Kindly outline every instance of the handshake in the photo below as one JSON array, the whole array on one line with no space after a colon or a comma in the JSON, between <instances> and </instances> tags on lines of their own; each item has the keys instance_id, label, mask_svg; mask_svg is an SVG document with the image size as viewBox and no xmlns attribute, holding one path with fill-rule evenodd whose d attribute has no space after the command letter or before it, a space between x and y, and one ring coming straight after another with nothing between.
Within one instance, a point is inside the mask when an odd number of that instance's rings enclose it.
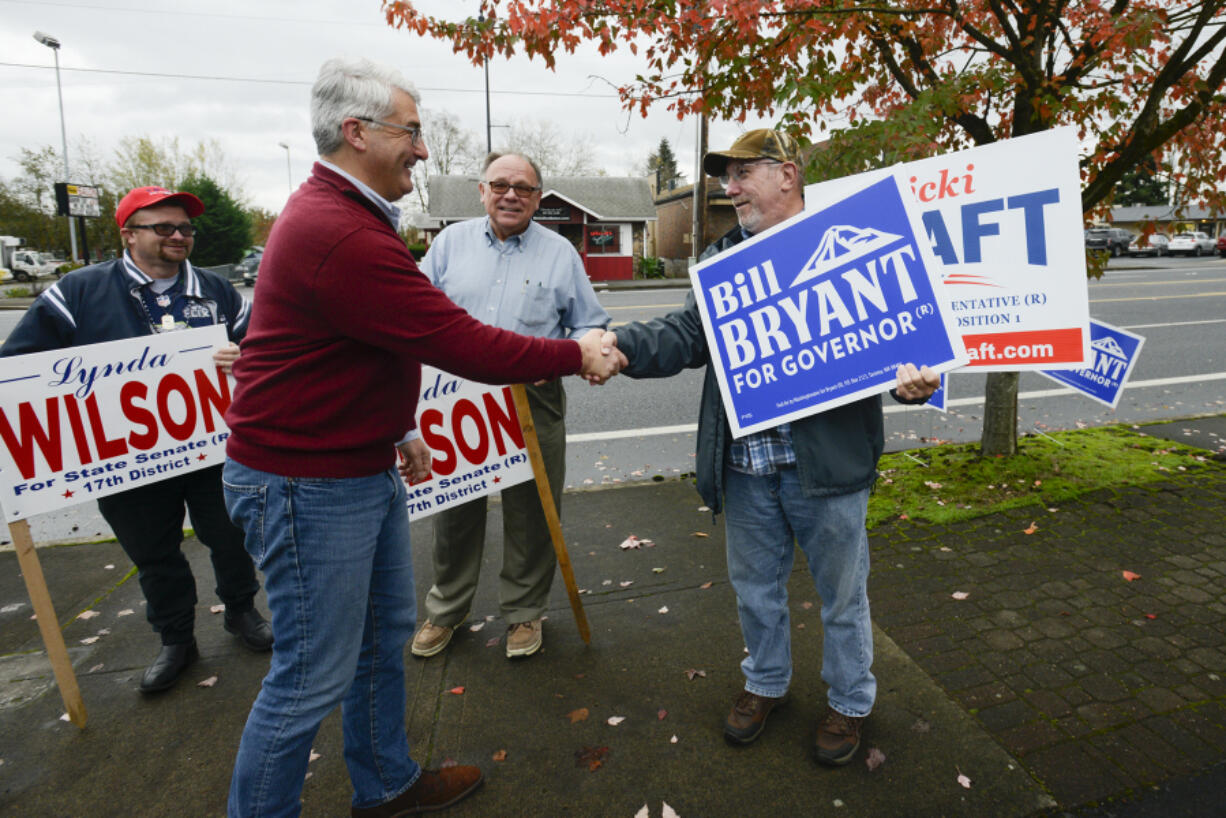
<instances>
[{"instance_id":1,"label":"handshake","mask_svg":"<svg viewBox=\"0 0 1226 818\"><path fill-rule=\"evenodd\" d=\"M583 356L582 368L579 374L588 381L590 385L601 385L628 365L628 359L617 347L617 338L614 332L592 329L578 340Z\"/></svg>"}]
</instances>

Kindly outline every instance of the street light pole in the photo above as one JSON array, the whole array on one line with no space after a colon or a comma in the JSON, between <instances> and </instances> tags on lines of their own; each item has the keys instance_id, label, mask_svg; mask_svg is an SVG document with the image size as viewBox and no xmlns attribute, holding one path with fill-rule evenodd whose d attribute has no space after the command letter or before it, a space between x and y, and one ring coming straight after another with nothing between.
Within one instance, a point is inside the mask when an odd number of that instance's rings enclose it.
<instances>
[{"instance_id":1,"label":"street light pole","mask_svg":"<svg viewBox=\"0 0 1226 818\"><path fill-rule=\"evenodd\" d=\"M64 179L65 183L71 183L66 135L66 131L58 55L58 51L61 45L59 41L53 36L37 30L33 35L36 41L52 49L55 62L57 92L61 124L61 130L64 172ZM77 245L76 228L74 217L69 216L70 239L72 260L77 260Z\"/></svg>"},{"instance_id":2,"label":"street light pole","mask_svg":"<svg viewBox=\"0 0 1226 818\"><path fill-rule=\"evenodd\" d=\"M285 142L279 142L278 145L286 150L287 176L287 186L291 196L293 192L291 164L290 159L290 146Z\"/></svg>"}]
</instances>

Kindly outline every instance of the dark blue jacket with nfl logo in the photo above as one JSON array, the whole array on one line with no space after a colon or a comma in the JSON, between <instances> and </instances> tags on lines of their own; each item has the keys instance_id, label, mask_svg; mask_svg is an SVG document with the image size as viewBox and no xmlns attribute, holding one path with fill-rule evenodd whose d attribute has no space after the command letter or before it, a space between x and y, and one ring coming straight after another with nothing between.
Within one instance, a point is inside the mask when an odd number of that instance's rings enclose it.
<instances>
[{"instance_id":1,"label":"dark blue jacket with nfl logo","mask_svg":"<svg viewBox=\"0 0 1226 818\"><path fill-rule=\"evenodd\" d=\"M154 281L133 264L125 252L125 257L75 270L41 293L0 349L0 356L16 355L155 334L143 299L142 288ZM246 335L252 305L223 277L185 262L180 265L179 283L193 318L189 322L193 327L224 323L230 340L237 343Z\"/></svg>"}]
</instances>

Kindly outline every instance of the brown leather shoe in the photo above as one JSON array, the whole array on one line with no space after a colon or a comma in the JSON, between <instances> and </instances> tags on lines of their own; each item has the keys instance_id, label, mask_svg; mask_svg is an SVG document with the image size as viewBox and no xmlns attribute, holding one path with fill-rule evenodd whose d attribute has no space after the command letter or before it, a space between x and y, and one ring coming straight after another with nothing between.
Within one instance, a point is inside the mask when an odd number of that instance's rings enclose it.
<instances>
[{"instance_id":1,"label":"brown leather shoe","mask_svg":"<svg viewBox=\"0 0 1226 818\"><path fill-rule=\"evenodd\" d=\"M729 743L740 744L747 744L755 740L764 728L766 720L772 710L786 702L786 696L775 698L759 696L748 691L741 691L735 700L731 711L725 722L724 729L724 737Z\"/></svg>"},{"instance_id":2,"label":"brown leather shoe","mask_svg":"<svg viewBox=\"0 0 1226 818\"><path fill-rule=\"evenodd\" d=\"M483 775L480 769L474 766L451 766L434 771L424 770L412 787L392 800L376 806L363 808L351 807L351 818L396 818L441 810L453 805L475 791L483 782Z\"/></svg>"},{"instance_id":3,"label":"brown leather shoe","mask_svg":"<svg viewBox=\"0 0 1226 818\"><path fill-rule=\"evenodd\" d=\"M538 618L530 621L511 624L508 628L506 646L506 656L510 659L527 657L537 652L543 644L543 620Z\"/></svg>"},{"instance_id":4,"label":"brown leather shoe","mask_svg":"<svg viewBox=\"0 0 1226 818\"><path fill-rule=\"evenodd\" d=\"M820 763L831 766L840 766L851 762L859 746L862 725L865 717L849 717L828 707L825 717L819 722L816 741L817 759Z\"/></svg>"},{"instance_id":5,"label":"brown leather shoe","mask_svg":"<svg viewBox=\"0 0 1226 818\"><path fill-rule=\"evenodd\" d=\"M455 631L455 627L449 626L439 626L427 620L419 628L412 639L411 648L412 655L424 658L436 655L447 647Z\"/></svg>"}]
</instances>

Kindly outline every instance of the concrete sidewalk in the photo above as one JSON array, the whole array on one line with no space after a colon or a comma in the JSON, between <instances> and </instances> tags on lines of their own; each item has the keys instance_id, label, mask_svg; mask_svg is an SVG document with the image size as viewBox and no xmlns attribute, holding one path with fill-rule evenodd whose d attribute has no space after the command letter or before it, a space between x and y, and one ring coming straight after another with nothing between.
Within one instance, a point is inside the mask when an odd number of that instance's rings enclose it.
<instances>
[{"instance_id":1,"label":"concrete sidewalk","mask_svg":"<svg viewBox=\"0 0 1226 818\"><path fill-rule=\"evenodd\" d=\"M433 767L451 760L482 765L488 777L483 791L446 814L461 816L632 816L646 804L654 818L667 802L680 816L893 815L1027 816L1145 793L1220 764L1226 747L1226 466L1214 462L1148 487L1095 493L1052 512L1028 508L941 527L900 520L871 532L879 698L856 762L838 771L817 767L810 747L821 708L819 603L800 564L790 582L795 670L791 702L774 715L758 743L741 749L725 745L719 728L742 681L738 664L744 652L724 566L722 521L714 523L687 481L566 495L564 531L594 636L589 647L579 639L560 580L555 585L543 654L522 662L506 661L494 592L500 550L492 540L472 623L442 656L408 660L407 726L416 759ZM85 731L59 719L62 712L12 552L0 554L0 814L19 816L221 816L238 736L269 659L243 650L214 614L207 552L194 541L188 547L202 593L196 629L203 657L170 692L150 698L135 692L139 676L157 649L127 560L114 542L39 550L91 716ZM320 730L304 793L304 816L345 816L351 791L342 757L337 713ZM1220 418L1155 428L1176 440L1226 433L1226 421ZM413 526L419 598L429 585L429 522ZM617 544L631 533L654 540L654 547L622 551ZM875 772L863 763L869 747L885 755ZM489 531L500 531L499 506L492 505ZM1126 583L1123 569L1142 575Z\"/></svg>"}]
</instances>

